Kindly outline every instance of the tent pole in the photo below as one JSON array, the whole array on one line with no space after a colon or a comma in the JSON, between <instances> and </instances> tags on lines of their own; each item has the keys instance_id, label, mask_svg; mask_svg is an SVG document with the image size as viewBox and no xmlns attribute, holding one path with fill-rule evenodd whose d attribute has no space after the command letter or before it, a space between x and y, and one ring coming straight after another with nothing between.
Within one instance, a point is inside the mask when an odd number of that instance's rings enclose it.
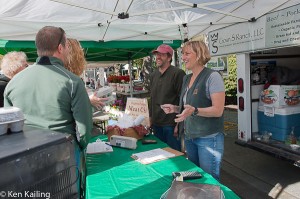
<instances>
[{"instance_id":1,"label":"tent pole","mask_svg":"<svg viewBox=\"0 0 300 199\"><path fill-rule=\"evenodd\" d=\"M130 97L133 97L133 86L132 71L132 62L130 54L132 53L129 53L128 59L129 57L128 62L129 67L128 65L129 72L130 82Z\"/></svg>"},{"instance_id":2,"label":"tent pole","mask_svg":"<svg viewBox=\"0 0 300 199\"><path fill-rule=\"evenodd\" d=\"M93 69L94 76L93 80L94 78L94 89L96 90L97 89L96 78L96 69Z\"/></svg>"},{"instance_id":3,"label":"tent pole","mask_svg":"<svg viewBox=\"0 0 300 199\"><path fill-rule=\"evenodd\" d=\"M181 47L177 49L177 57L176 57L178 60L177 64L178 62L179 64L179 68L182 69L183 69L182 58L182 51Z\"/></svg>"},{"instance_id":4,"label":"tent pole","mask_svg":"<svg viewBox=\"0 0 300 199\"><path fill-rule=\"evenodd\" d=\"M86 70L84 70L83 73L83 78L85 86L86 89L87 87L87 81L86 74Z\"/></svg>"}]
</instances>

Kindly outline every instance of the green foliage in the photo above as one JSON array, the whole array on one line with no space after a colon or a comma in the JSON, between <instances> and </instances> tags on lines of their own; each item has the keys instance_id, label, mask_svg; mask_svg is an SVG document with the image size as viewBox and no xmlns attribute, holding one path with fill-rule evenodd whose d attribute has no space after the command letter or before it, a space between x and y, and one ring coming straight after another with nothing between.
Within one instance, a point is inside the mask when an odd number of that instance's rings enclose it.
<instances>
[{"instance_id":1,"label":"green foliage","mask_svg":"<svg viewBox=\"0 0 300 199\"><path fill-rule=\"evenodd\" d=\"M225 89L226 97L236 97L237 93L237 70L236 55L229 55L228 58L228 76L224 78Z\"/></svg>"},{"instance_id":2,"label":"green foliage","mask_svg":"<svg viewBox=\"0 0 300 199\"><path fill-rule=\"evenodd\" d=\"M141 58L133 60L133 66L135 66L140 70L142 70L143 60L143 58Z\"/></svg>"}]
</instances>

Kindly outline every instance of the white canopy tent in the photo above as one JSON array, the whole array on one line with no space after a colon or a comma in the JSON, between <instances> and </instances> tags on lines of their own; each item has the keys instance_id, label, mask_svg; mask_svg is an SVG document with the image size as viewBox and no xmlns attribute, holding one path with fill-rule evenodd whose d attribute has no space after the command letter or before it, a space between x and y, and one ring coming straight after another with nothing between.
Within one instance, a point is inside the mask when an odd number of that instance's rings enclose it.
<instances>
[{"instance_id":1,"label":"white canopy tent","mask_svg":"<svg viewBox=\"0 0 300 199\"><path fill-rule=\"evenodd\" d=\"M88 61L128 61L132 59L148 55L160 43L169 43L174 49L180 46L179 42L195 37L200 34L205 34L209 32L226 26L244 22L251 22L255 23L256 19L268 13L298 4L300 0L97 0L16 0L10 1L4 0L0 0L0 54L4 54L9 51L16 50L20 50L25 51L31 60L36 56L34 41L37 31L41 28L47 25L62 27L66 31L67 36L79 40L85 49L85 53ZM100 51L101 55L96 53Z\"/></svg>"},{"instance_id":2,"label":"white canopy tent","mask_svg":"<svg viewBox=\"0 0 300 199\"><path fill-rule=\"evenodd\" d=\"M65 29L69 37L75 38L81 41L116 41L133 40L138 41L161 40L182 40L229 25L242 22L253 21L266 13L291 6L299 2L299 0L102 0L98 1L94 0L16 0L12 1L0 0L0 39L5 40L34 40L35 35L40 28L46 25L58 26Z\"/></svg>"}]
</instances>

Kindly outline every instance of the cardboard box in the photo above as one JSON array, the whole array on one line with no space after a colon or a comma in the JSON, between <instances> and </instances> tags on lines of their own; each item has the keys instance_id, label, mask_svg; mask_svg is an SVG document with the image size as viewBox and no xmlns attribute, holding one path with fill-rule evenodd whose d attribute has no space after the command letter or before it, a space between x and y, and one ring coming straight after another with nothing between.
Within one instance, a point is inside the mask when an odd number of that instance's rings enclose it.
<instances>
[{"instance_id":1,"label":"cardboard box","mask_svg":"<svg viewBox=\"0 0 300 199\"><path fill-rule=\"evenodd\" d=\"M259 105L265 105L274 107L278 108L287 107L300 106L300 85L272 85L267 89L266 89L261 92L259 101L260 101Z\"/></svg>"}]
</instances>

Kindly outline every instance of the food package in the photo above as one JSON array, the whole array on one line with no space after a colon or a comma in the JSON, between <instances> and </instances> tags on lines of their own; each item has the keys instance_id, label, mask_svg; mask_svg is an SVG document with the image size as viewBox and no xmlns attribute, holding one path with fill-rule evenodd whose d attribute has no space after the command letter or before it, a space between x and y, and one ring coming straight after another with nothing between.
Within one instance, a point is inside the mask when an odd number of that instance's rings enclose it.
<instances>
[{"instance_id":1,"label":"food package","mask_svg":"<svg viewBox=\"0 0 300 199\"><path fill-rule=\"evenodd\" d=\"M109 86L105 86L100 88L99 88L97 92L96 90L97 96L97 97L102 98L108 98L106 102L105 100L105 104L109 104L115 101L115 97L112 94L113 90L114 89Z\"/></svg>"},{"instance_id":2,"label":"food package","mask_svg":"<svg viewBox=\"0 0 300 199\"><path fill-rule=\"evenodd\" d=\"M9 127L11 132L20 132L23 130L24 122L24 116L21 110L22 109L20 109L16 107L2 107L4 108L0 108L0 135L6 134Z\"/></svg>"},{"instance_id":3,"label":"food package","mask_svg":"<svg viewBox=\"0 0 300 199\"><path fill-rule=\"evenodd\" d=\"M269 88L262 91L260 97L260 105L264 105L271 106L278 108L286 107L291 106L300 106L300 85L271 85Z\"/></svg>"}]
</instances>

